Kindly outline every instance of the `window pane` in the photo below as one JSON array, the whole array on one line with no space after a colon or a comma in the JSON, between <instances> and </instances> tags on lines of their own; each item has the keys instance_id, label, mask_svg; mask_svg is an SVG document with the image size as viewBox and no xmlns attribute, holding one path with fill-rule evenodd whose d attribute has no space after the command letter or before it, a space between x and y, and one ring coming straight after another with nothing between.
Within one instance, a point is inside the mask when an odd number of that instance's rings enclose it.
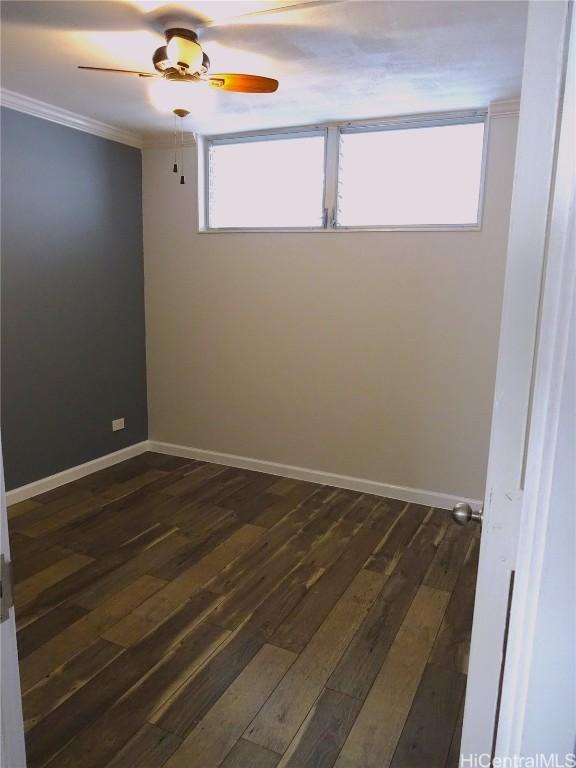
<instances>
[{"instance_id":1,"label":"window pane","mask_svg":"<svg viewBox=\"0 0 576 768\"><path fill-rule=\"evenodd\" d=\"M209 228L250 228L273 227L277 228L322 227L324 171L324 135L312 136L277 139L266 139L225 144L211 144L209 151Z\"/></svg>"},{"instance_id":2,"label":"window pane","mask_svg":"<svg viewBox=\"0 0 576 768\"><path fill-rule=\"evenodd\" d=\"M338 221L339 226L407 226L477 224L478 217L482 162L484 123L471 123L433 127L408 128L340 134Z\"/></svg>"}]
</instances>

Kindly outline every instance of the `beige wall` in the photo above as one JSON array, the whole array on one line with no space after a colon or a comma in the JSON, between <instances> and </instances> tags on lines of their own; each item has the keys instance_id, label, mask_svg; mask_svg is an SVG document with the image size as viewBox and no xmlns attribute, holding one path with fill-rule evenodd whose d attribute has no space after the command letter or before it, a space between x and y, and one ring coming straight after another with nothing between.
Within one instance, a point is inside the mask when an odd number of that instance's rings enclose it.
<instances>
[{"instance_id":1,"label":"beige wall","mask_svg":"<svg viewBox=\"0 0 576 768\"><path fill-rule=\"evenodd\" d=\"M171 172L171 150L155 148L144 151L144 221L147 315L150 439L459 496L481 499L484 489L517 122L513 116L493 120L490 129L484 221L482 232L392 233L196 234L196 190L192 177L183 188Z\"/></svg>"}]
</instances>

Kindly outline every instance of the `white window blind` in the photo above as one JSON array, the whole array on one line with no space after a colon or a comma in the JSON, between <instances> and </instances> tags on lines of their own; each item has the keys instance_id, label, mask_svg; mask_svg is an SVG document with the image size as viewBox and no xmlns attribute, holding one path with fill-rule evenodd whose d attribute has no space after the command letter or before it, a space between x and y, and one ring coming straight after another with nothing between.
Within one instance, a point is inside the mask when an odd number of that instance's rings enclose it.
<instances>
[{"instance_id":1,"label":"white window blind","mask_svg":"<svg viewBox=\"0 0 576 768\"><path fill-rule=\"evenodd\" d=\"M255 139L230 142L211 142L208 152L208 226L216 229L239 228L321 228L323 220L323 205L325 142L323 133L280 138L265 136Z\"/></svg>"},{"instance_id":2,"label":"white window blind","mask_svg":"<svg viewBox=\"0 0 576 768\"><path fill-rule=\"evenodd\" d=\"M482 170L484 122L451 125L343 132L340 136L338 187L337 225L344 227L396 226L401 227L418 227L450 225L474 225L478 223Z\"/></svg>"},{"instance_id":3,"label":"white window blind","mask_svg":"<svg viewBox=\"0 0 576 768\"><path fill-rule=\"evenodd\" d=\"M477 229L480 225L482 188L483 184L485 115L481 111L416 118L398 118L379 124L330 126L326 128L294 129L240 136L216 137L205 140L204 188L200 197L202 227L207 231L268 230L421 229Z\"/></svg>"}]
</instances>

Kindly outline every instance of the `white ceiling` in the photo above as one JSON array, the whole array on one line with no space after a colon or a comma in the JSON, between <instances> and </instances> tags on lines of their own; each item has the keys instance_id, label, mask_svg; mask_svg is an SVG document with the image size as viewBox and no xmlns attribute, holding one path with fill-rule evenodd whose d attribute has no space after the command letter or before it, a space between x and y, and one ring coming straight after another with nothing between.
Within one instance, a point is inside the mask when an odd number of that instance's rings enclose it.
<instances>
[{"instance_id":1,"label":"white ceiling","mask_svg":"<svg viewBox=\"0 0 576 768\"><path fill-rule=\"evenodd\" d=\"M201 134L486 106L492 101L519 97L526 16L526 2L384 0L245 2L241 0L184 3L122 2L3 0L2 11L1 83L2 87L150 138L172 131L172 119L152 106L148 91L151 81L127 75L82 72L76 65L105 66L151 71L151 54L163 42L162 29L179 19L191 26L206 25L199 31L201 42L211 61L211 71L254 73L277 78L281 83L277 93L252 95L217 92L191 83L192 108L188 126ZM262 13L271 7L290 6L272 12Z\"/></svg>"}]
</instances>

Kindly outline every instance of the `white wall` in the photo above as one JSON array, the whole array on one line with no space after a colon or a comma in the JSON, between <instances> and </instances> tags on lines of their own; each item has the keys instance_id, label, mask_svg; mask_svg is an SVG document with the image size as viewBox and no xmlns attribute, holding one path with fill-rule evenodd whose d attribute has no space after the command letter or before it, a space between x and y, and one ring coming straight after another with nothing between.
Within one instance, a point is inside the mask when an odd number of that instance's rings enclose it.
<instances>
[{"instance_id":1,"label":"white wall","mask_svg":"<svg viewBox=\"0 0 576 768\"><path fill-rule=\"evenodd\" d=\"M504 116L491 120L484 219L482 232L390 233L197 234L196 229L196 188L191 173L187 186L177 184L170 149L154 148L144 151L143 173L149 412L150 437L154 440L330 472L395 485L478 499L483 497L507 238L517 119ZM189 150L188 168L193 165L193 151Z\"/></svg>"}]
</instances>

